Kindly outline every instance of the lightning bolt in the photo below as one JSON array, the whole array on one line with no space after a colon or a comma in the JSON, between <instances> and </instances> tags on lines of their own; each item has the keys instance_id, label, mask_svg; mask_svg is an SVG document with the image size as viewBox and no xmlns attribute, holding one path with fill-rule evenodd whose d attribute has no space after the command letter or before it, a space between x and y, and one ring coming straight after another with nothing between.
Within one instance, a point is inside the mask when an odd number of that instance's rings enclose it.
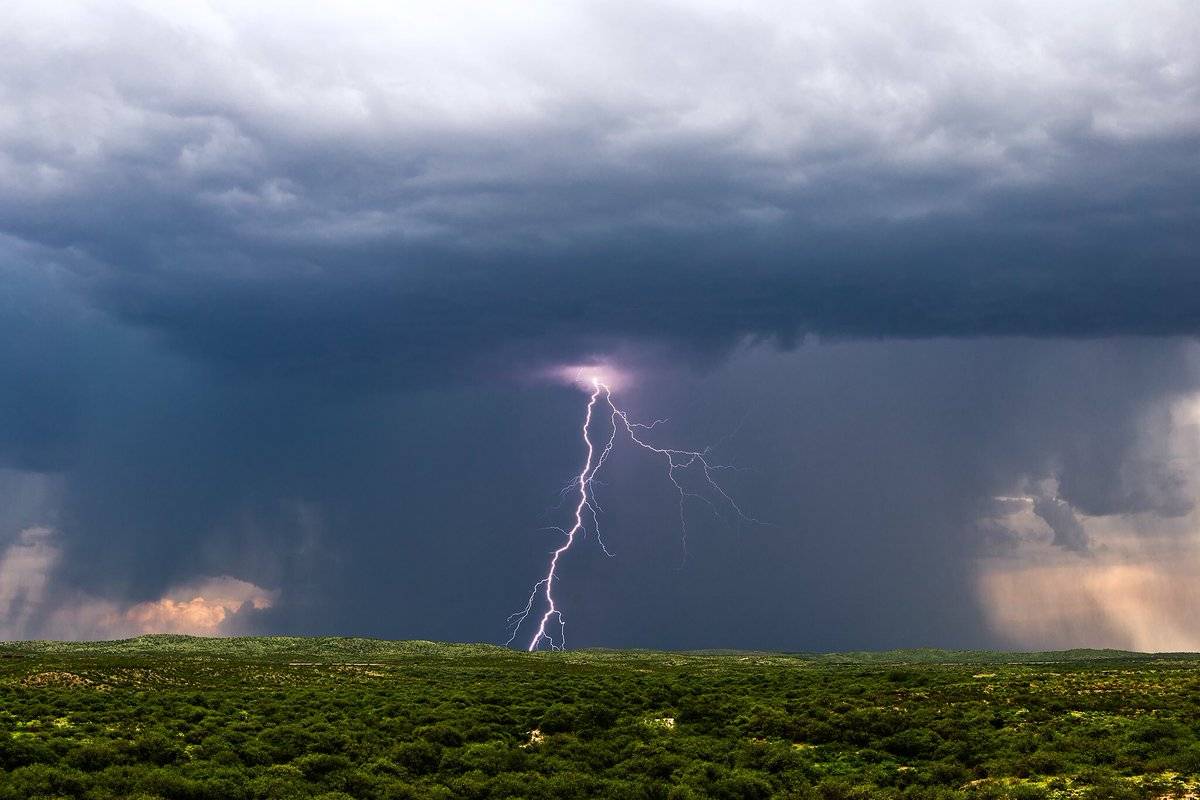
<instances>
[{"instance_id":1,"label":"lightning bolt","mask_svg":"<svg viewBox=\"0 0 1200 800\"><path fill-rule=\"evenodd\" d=\"M719 518L721 502L742 521L759 522L743 510L717 481L713 473L733 467L710 462L708 448L698 451L659 447L645 440L646 433L668 420L657 419L649 423L632 422L627 413L617 406L608 385L598 378L592 378L590 394L581 428L586 457L579 474L562 489L562 498L574 492L577 496L571 528L551 527L563 536L563 542L551 552L545 576L535 583L524 607L510 616L507 621L511 634L506 644L515 641L523 625L532 618L539 622L526 648L531 652L544 645L556 650L565 648L565 620L554 595L560 561L581 534L586 536L588 520L604 555L613 556L601 538L594 480L611 454L619 434L624 433L631 443L665 460L667 478L678 492L681 541L686 556L687 539L686 502L690 497L702 500ZM592 438L592 430L598 404L607 407L609 420L607 441L599 451ZM679 472L697 467L713 497L689 490L679 479ZM539 617L535 609L545 607Z\"/></svg>"}]
</instances>

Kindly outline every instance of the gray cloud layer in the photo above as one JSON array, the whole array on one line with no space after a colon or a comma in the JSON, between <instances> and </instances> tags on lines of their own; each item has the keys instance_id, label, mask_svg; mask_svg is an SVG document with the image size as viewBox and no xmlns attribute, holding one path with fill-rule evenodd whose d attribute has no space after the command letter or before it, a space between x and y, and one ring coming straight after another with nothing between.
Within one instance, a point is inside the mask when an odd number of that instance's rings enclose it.
<instances>
[{"instance_id":1,"label":"gray cloud layer","mask_svg":"<svg viewBox=\"0 0 1200 800\"><path fill-rule=\"evenodd\" d=\"M525 10L302 10L278 16L234 5L211 9L85 4L50 13L25 5L5 41L4 127L0 130L0 217L8 234L61 251L84 272L94 297L121 316L162 330L182 348L221 360L304 371L395 354L401 373L511 345L537 348L551 335L575 350L637 335L715 346L746 336L1064 334L1195 333L1200 319L1194 280L1200 140L1195 17L1185 3L1093 9L1004 3L965 8L936 4L802 12L788 7L559 6Z\"/></svg>"}]
</instances>

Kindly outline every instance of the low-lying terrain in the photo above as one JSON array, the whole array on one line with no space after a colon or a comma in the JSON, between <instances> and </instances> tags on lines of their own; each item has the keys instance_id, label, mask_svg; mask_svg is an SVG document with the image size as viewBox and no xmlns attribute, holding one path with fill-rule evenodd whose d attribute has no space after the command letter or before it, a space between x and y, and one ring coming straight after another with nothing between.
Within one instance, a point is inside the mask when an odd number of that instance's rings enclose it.
<instances>
[{"instance_id":1,"label":"low-lying terrain","mask_svg":"<svg viewBox=\"0 0 1200 800\"><path fill-rule=\"evenodd\" d=\"M528 655L490 646L332 638L203 638L152 636L107 643L0 642L0 799L61 798L520 798L1147 798L1200 796L1200 658L1105 651L1019 654L923 650L827 655L720 652L579 651Z\"/></svg>"}]
</instances>

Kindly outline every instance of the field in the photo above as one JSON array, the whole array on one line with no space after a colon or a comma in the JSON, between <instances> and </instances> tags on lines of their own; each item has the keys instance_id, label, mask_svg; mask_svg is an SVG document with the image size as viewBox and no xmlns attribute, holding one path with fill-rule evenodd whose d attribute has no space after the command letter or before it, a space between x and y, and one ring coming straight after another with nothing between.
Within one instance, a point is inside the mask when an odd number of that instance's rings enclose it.
<instances>
[{"instance_id":1,"label":"field","mask_svg":"<svg viewBox=\"0 0 1200 800\"><path fill-rule=\"evenodd\" d=\"M1104 651L1022 654L916 651L832 655L583 651L529 655L488 646L344 639L254 638L226 639L154 636L110 643L0 643L0 798L214 798L700 798L1196 798L1200 789L1200 659Z\"/></svg>"}]
</instances>

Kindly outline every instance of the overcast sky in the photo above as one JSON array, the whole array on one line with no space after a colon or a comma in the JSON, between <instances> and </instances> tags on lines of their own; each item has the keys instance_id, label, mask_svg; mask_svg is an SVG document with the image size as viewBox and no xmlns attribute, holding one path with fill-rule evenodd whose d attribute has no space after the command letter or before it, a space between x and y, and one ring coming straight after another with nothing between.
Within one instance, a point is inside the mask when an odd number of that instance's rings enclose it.
<instances>
[{"instance_id":1,"label":"overcast sky","mask_svg":"<svg viewBox=\"0 0 1200 800\"><path fill-rule=\"evenodd\" d=\"M1200 16L1191 2L613 3L16 3L0 25L0 637L114 637L152 631L346 634L504 642L506 616L522 607L571 513L557 492L580 469L586 392L553 377L565 365L602 363L622 374L616 394L634 419L670 418L648 434L659 447L711 447L726 490L759 523L734 520L691 498L685 559L675 489L650 454L619 442L598 488L608 558L590 534L563 559L559 592L571 646L742 647L806 650L932 645L1200 649L1200 509L1200 49Z\"/></svg>"}]
</instances>

